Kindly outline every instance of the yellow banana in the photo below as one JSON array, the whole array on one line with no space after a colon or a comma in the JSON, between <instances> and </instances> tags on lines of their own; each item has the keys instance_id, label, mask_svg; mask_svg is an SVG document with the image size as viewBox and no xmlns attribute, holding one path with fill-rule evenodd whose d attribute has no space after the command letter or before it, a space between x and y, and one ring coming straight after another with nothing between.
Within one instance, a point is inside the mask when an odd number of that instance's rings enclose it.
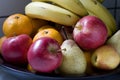
<instances>
[{"instance_id":1,"label":"yellow banana","mask_svg":"<svg viewBox=\"0 0 120 80\"><path fill-rule=\"evenodd\" d=\"M31 0L34 1L48 1L56 4L68 10L69 10L74 13L80 16L84 16L89 14L88 13L86 9L84 7L79 0Z\"/></svg>"},{"instance_id":2,"label":"yellow banana","mask_svg":"<svg viewBox=\"0 0 120 80\"><path fill-rule=\"evenodd\" d=\"M71 12L67 10L62 8L48 3L40 2L32 2L30 3L27 5L26 4L25 10L25 14L29 16L34 18L38 18L54 22L60 24L68 26L72 26L75 25L75 24L78 20L80 18Z\"/></svg>"},{"instance_id":3,"label":"yellow banana","mask_svg":"<svg viewBox=\"0 0 120 80\"><path fill-rule=\"evenodd\" d=\"M106 25L108 30L108 36L110 36L115 32L117 27L116 26L116 22L113 16L108 10L107 8L102 5L102 4L95 0L80 0L80 1L84 6L87 10L90 15L92 15L96 16L102 20Z\"/></svg>"}]
</instances>

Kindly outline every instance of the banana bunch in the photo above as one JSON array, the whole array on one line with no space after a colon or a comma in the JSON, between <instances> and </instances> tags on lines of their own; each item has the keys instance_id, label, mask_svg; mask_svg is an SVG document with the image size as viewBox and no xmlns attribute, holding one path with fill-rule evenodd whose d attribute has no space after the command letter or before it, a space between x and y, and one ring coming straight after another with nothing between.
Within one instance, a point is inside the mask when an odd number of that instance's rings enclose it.
<instances>
[{"instance_id":1,"label":"banana bunch","mask_svg":"<svg viewBox=\"0 0 120 80\"><path fill-rule=\"evenodd\" d=\"M29 16L34 18L38 18L50 21L63 25L70 26L74 26L79 19L84 16L89 15L93 15L99 18L106 24L108 31L108 37L110 37L116 30L116 22L114 18L110 12L108 11L106 7L104 7L101 3L105 0L32 0L27 6L26 4L25 10L25 14Z\"/></svg>"},{"instance_id":2,"label":"banana bunch","mask_svg":"<svg viewBox=\"0 0 120 80\"><path fill-rule=\"evenodd\" d=\"M84 16L88 14L87 11L81 3L77 0L63 0L65 1L61 0L33 0L33 2L29 3L25 8L25 13L29 16L34 18L38 18L43 19L54 22L60 24L70 26L72 26L79 20L80 16ZM70 5L73 4L73 6Z\"/></svg>"}]
</instances>

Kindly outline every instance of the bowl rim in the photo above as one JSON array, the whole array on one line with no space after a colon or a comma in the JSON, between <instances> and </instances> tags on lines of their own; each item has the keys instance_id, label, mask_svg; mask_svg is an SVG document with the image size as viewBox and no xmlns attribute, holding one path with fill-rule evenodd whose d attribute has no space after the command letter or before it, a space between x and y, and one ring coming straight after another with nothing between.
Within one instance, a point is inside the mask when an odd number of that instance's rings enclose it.
<instances>
[{"instance_id":1,"label":"bowl rim","mask_svg":"<svg viewBox=\"0 0 120 80\"><path fill-rule=\"evenodd\" d=\"M72 76L67 77L69 76L51 76L41 75L30 72L26 70L24 71L17 69L15 69L11 67L7 66L3 64L0 64L0 68L4 71L11 74L19 77L24 76L29 77L33 77L38 79L42 78L47 79L51 79L49 78L54 79L61 79L59 80L66 79L64 80L68 79L72 80L77 79L85 79L85 80L98 78L102 78L105 77L103 78L107 77L112 76L116 74L120 73L120 68L116 68L118 69L111 71L113 72L106 73L108 74L97 75L93 76L95 75L91 76L76 76L78 77L74 76L70 77Z\"/></svg>"}]
</instances>

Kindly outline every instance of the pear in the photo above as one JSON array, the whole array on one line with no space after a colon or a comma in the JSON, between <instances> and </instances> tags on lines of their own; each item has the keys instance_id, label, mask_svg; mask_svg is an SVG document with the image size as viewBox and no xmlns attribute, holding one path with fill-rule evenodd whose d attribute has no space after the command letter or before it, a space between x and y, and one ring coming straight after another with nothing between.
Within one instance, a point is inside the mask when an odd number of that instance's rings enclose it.
<instances>
[{"instance_id":1,"label":"pear","mask_svg":"<svg viewBox=\"0 0 120 80\"><path fill-rule=\"evenodd\" d=\"M97 68L105 70L112 70L116 68L116 66L117 68L120 62L120 58L119 55L115 49L116 48L111 47L113 46L108 45L104 45L100 47L95 50L92 55L91 60L91 61L94 67L95 66Z\"/></svg>"},{"instance_id":2,"label":"pear","mask_svg":"<svg viewBox=\"0 0 120 80\"><path fill-rule=\"evenodd\" d=\"M65 40L61 46L62 51L63 55L63 61L60 67L59 66L59 71L63 74L70 74L68 75L76 74L74 75L79 74L84 74L85 73L87 64L85 56L83 52L78 46L75 42L74 40L70 39L66 40Z\"/></svg>"},{"instance_id":3,"label":"pear","mask_svg":"<svg viewBox=\"0 0 120 80\"><path fill-rule=\"evenodd\" d=\"M118 30L113 36L108 39L107 44L108 44L114 47L119 54L120 56L120 30Z\"/></svg>"}]
</instances>

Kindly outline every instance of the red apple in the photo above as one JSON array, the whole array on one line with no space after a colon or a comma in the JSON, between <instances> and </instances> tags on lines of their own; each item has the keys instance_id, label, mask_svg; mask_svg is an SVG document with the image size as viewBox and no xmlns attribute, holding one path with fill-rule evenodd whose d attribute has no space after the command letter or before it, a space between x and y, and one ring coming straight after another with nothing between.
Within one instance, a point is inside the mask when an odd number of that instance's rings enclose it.
<instances>
[{"instance_id":1,"label":"red apple","mask_svg":"<svg viewBox=\"0 0 120 80\"><path fill-rule=\"evenodd\" d=\"M62 52L60 51L60 47L59 43L55 40L51 38L47 37L43 37L41 38L40 38L34 42L33 43L29 49L28 54L28 61L31 66L35 71L47 73L54 71L56 69L61 65L62 61Z\"/></svg>"},{"instance_id":2,"label":"red apple","mask_svg":"<svg viewBox=\"0 0 120 80\"><path fill-rule=\"evenodd\" d=\"M89 16L86 16L82 18L77 22L73 31L73 37L76 42L82 49L87 50L91 50L95 49L104 44L107 38L108 34L107 34L108 32L105 24L98 18L97 17L88 15Z\"/></svg>"},{"instance_id":3,"label":"red apple","mask_svg":"<svg viewBox=\"0 0 120 80\"><path fill-rule=\"evenodd\" d=\"M23 34L16 36L7 38L3 43L1 49L1 53L3 57L5 60L6 61L13 64L23 64L27 62L27 52L29 48L32 43L32 41L31 37L25 34Z\"/></svg>"}]
</instances>

